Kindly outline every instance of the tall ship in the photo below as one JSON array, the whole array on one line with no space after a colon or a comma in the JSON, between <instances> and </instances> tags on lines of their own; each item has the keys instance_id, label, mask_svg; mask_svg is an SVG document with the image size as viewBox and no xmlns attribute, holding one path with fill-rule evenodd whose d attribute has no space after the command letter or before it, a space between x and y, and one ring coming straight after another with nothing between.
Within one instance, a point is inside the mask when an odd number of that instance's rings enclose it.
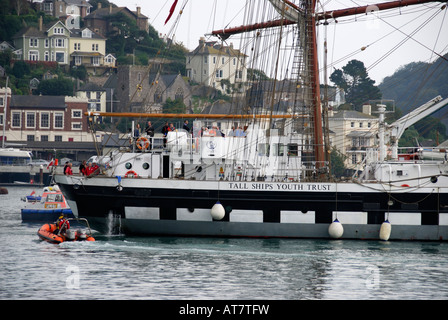
<instances>
[{"instance_id":1,"label":"tall ship","mask_svg":"<svg viewBox=\"0 0 448 320\"><path fill-rule=\"evenodd\" d=\"M125 116L166 119L172 116L191 120L193 125L190 131L178 129L161 138L146 136L138 137L130 147L112 151L99 161L102 165L100 174L85 176L55 175L55 179L75 216L87 218L94 229L103 232L118 232L135 235L229 237L330 238L346 239L417 240L443 241L448 239L448 151L441 147L431 149L415 148L400 150L397 143L404 131L413 124L448 105L448 99L437 96L391 124L384 121L389 107L379 101L374 106L378 119L376 146L365 150L361 169L348 179L339 179L331 175L329 115L330 109L324 98L326 86L320 85L316 24L368 12L371 5L330 11L319 11L316 0L302 0L295 4L290 1L270 0L265 5L274 11L276 19L211 32L223 42L237 34L252 32L250 50L254 55L258 50L260 58L278 75L279 59L285 59L283 45L289 46L292 59L288 68L296 99L280 112L280 103L274 104L274 97L266 110L256 109L254 100L248 101L234 114L142 114L96 113L88 116ZM265 30L275 30L279 40L271 40L274 54L269 56L256 42ZM376 11L388 10L430 2L423 0L402 0L373 5ZM274 79L271 85L273 94L282 82Z\"/></svg>"}]
</instances>

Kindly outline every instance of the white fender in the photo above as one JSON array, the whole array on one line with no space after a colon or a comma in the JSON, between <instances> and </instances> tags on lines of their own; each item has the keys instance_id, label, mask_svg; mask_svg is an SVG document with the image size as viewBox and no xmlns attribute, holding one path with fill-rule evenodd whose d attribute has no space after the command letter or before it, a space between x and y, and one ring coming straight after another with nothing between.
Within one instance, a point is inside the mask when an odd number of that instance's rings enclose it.
<instances>
[{"instance_id":1,"label":"white fender","mask_svg":"<svg viewBox=\"0 0 448 320\"><path fill-rule=\"evenodd\" d=\"M384 241L386 241L389 239L391 232L391 223L387 220L382 223L379 234L379 238Z\"/></svg>"},{"instance_id":2,"label":"white fender","mask_svg":"<svg viewBox=\"0 0 448 320\"><path fill-rule=\"evenodd\" d=\"M224 218L225 214L225 210L221 203L218 200L213 206L211 209L211 215L214 220L220 220Z\"/></svg>"},{"instance_id":3,"label":"white fender","mask_svg":"<svg viewBox=\"0 0 448 320\"><path fill-rule=\"evenodd\" d=\"M342 224L337 220L339 219L335 219L330 225L328 229L329 234L331 237L336 239L341 237L343 234L343 228Z\"/></svg>"}]
</instances>

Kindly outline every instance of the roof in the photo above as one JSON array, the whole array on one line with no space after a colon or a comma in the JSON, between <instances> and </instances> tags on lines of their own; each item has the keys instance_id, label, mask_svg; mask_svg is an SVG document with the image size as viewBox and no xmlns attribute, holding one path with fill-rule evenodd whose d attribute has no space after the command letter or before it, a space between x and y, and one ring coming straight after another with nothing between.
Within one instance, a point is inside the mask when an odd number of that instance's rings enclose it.
<instances>
[{"instance_id":1,"label":"roof","mask_svg":"<svg viewBox=\"0 0 448 320\"><path fill-rule=\"evenodd\" d=\"M341 110L339 111L334 113L334 117L329 117L334 120L339 119L339 120L356 119L378 119L377 117L363 113L357 111L351 110Z\"/></svg>"},{"instance_id":2,"label":"roof","mask_svg":"<svg viewBox=\"0 0 448 320\"><path fill-rule=\"evenodd\" d=\"M38 27L30 26L32 27L25 27L19 30L13 37L14 38L19 38L24 36L31 37L37 37L46 38L47 36L48 31L57 24L59 24L70 32L66 25L59 20L56 22L51 22L46 24L42 26L42 31L39 30Z\"/></svg>"},{"instance_id":3,"label":"roof","mask_svg":"<svg viewBox=\"0 0 448 320\"><path fill-rule=\"evenodd\" d=\"M108 16L117 14L123 11L127 11L133 15L138 18L147 18L146 16L140 13L138 16L137 11L132 11L130 10L126 7L115 7L109 8L111 7L107 7L105 8L99 8L94 11L85 17L83 18L86 19L103 19Z\"/></svg>"},{"instance_id":4,"label":"roof","mask_svg":"<svg viewBox=\"0 0 448 320\"><path fill-rule=\"evenodd\" d=\"M94 83L90 82L89 82L80 87L77 91L105 91L105 89L101 87Z\"/></svg>"},{"instance_id":5,"label":"roof","mask_svg":"<svg viewBox=\"0 0 448 320\"><path fill-rule=\"evenodd\" d=\"M42 95L44 96L30 95L13 95L11 98L11 103L10 108L29 108L36 109L40 108L47 109L65 109L66 107L65 100L65 96L48 96Z\"/></svg>"},{"instance_id":6,"label":"roof","mask_svg":"<svg viewBox=\"0 0 448 320\"><path fill-rule=\"evenodd\" d=\"M233 48L233 45L229 46L225 46L221 45L214 41L212 42L207 42L200 40L198 47L191 52L186 55L190 55L218 55L225 56L246 57L246 55L239 50Z\"/></svg>"},{"instance_id":7,"label":"roof","mask_svg":"<svg viewBox=\"0 0 448 320\"><path fill-rule=\"evenodd\" d=\"M69 36L72 38L76 38L91 39L95 39L106 40L106 38L92 30L88 28L85 28L81 29L71 29L72 34ZM82 36L82 32L86 29L87 29L91 32L92 36L91 38L83 38Z\"/></svg>"}]
</instances>

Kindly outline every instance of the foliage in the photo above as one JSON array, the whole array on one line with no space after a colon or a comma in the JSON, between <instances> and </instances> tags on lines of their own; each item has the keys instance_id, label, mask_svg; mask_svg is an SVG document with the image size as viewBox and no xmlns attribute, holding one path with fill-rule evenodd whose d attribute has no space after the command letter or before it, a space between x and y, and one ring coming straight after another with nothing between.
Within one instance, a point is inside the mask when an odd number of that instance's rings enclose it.
<instances>
[{"instance_id":1,"label":"foliage","mask_svg":"<svg viewBox=\"0 0 448 320\"><path fill-rule=\"evenodd\" d=\"M55 95L74 96L74 82L69 79L63 78L59 79L55 79L43 80L40 82L37 90L37 94L48 95Z\"/></svg>"},{"instance_id":2,"label":"foliage","mask_svg":"<svg viewBox=\"0 0 448 320\"><path fill-rule=\"evenodd\" d=\"M258 69L248 68L247 71L247 79L253 81L270 80L270 78L266 75L264 71Z\"/></svg>"},{"instance_id":3,"label":"foliage","mask_svg":"<svg viewBox=\"0 0 448 320\"><path fill-rule=\"evenodd\" d=\"M363 62L356 60L351 60L341 69L343 70L337 69L330 75L330 80L340 88L344 90L346 103L351 103L357 111L361 111L362 104L370 100L380 99L382 95L378 87L374 85L375 81L369 78L368 74Z\"/></svg>"},{"instance_id":4,"label":"foliage","mask_svg":"<svg viewBox=\"0 0 448 320\"><path fill-rule=\"evenodd\" d=\"M170 99L172 98L167 98L164 104L163 105L163 113L185 113L186 109L186 107L183 101L178 99L174 100Z\"/></svg>"},{"instance_id":5,"label":"foliage","mask_svg":"<svg viewBox=\"0 0 448 320\"><path fill-rule=\"evenodd\" d=\"M448 97L448 53L443 58L440 58L432 63L418 62L413 62L403 66L398 69L390 76L385 78L379 86L385 98L395 100L396 110L405 115L438 95L444 97ZM416 138L419 143L425 140L432 140L435 144L443 142L447 137L446 128L448 124L448 120L442 118L446 111L443 109L431 116L421 120L405 132L399 142L399 146L416 146ZM394 118L400 118L397 114Z\"/></svg>"},{"instance_id":6,"label":"foliage","mask_svg":"<svg viewBox=\"0 0 448 320\"><path fill-rule=\"evenodd\" d=\"M341 177L344 173L345 168L344 163L344 157L340 153L335 147L333 147L330 155L331 167L330 174L333 176L337 177Z\"/></svg>"}]
</instances>

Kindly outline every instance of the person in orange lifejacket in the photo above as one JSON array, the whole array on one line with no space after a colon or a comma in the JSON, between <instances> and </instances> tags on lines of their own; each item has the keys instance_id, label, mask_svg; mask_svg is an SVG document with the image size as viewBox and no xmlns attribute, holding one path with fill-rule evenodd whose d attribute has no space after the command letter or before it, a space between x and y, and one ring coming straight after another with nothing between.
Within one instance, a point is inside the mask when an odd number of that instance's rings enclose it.
<instances>
[{"instance_id":1,"label":"person in orange lifejacket","mask_svg":"<svg viewBox=\"0 0 448 320\"><path fill-rule=\"evenodd\" d=\"M66 216L62 215L58 218L58 219L56 223L57 231L58 234L63 233L67 230L70 229L70 224L68 220L67 221Z\"/></svg>"}]
</instances>

